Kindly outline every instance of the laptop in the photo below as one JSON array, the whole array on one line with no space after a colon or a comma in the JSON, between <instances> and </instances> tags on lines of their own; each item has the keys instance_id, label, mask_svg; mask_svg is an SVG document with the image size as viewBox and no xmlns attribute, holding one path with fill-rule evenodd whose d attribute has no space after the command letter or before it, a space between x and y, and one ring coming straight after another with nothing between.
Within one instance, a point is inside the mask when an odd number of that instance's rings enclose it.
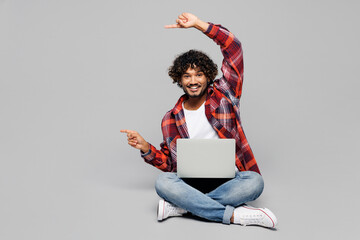
<instances>
[{"instance_id":1,"label":"laptop","mask_svg":"<svg viewBox=\"0 0 360 240\"><path fill-rule=\"evenodd\" d=\"M218 178L225 179L234 178L235 174L235 139L177 139L177 175L181 178Z\"/></svg>"}]
</instances>

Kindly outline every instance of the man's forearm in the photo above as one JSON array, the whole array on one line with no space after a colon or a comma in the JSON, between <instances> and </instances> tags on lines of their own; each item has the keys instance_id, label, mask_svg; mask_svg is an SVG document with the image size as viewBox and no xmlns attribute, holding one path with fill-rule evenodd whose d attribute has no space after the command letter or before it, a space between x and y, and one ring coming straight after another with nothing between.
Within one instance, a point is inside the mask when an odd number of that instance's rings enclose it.
<instances>
[{"instance_id":1,"label":"man's forearm","mask_svg":"<svg viewBox=\"0 0 360 240\"><path fill-rule=\"evenodd\" d=\"M210 24L199 19L197 19L197 20L194 27L199 30L203 32L204 32L208 29L209 25Z\"/></svg>"}]
</instances>

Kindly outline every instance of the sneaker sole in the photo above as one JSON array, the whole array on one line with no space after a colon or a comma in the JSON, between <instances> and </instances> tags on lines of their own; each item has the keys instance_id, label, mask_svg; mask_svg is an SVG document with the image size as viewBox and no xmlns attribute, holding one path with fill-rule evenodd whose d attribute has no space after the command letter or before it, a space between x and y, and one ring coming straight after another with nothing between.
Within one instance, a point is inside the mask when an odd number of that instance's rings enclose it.
<instances>
[{"instance_id":1,"label":"sneaker sole","mask_svg":"<svg viewBox=\"0 0 360 240\"><path fill-rule=\"evenodd\" d=\"M163 219L164 214L164 210L165 202L162 198L159 202L157 212L157 219L158 221L162 221L164 218Z\"/></svg>"}]
</instances>

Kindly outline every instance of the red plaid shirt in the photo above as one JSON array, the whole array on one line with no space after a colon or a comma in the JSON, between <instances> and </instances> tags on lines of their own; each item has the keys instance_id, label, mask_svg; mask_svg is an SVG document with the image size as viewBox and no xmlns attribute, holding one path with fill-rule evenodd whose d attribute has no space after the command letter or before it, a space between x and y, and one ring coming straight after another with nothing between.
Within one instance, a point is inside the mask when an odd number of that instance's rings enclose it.
<instances>
[{"instance_id":1,"label":"red plaid shirt","mask_svg":"<svg viewBox=\"0 0 360 240\"><path fill-rule=\"evenodd\" d=\"M236 140L236 165L239 171L254 171L260 173L259 169L251 149L246 138L241 124L239 104L240 98L242 92L243 74L243 54L241 44L237 38L225 28L220 25L215 25L210 23L210 25L205 33L209 37L213 39L220 47L224 57L221 69L223 75L220 79L216 79L213 85L208 88L207 98L205 104L205 113L209 122L216 131L220 138L232 138ZM178 101L173 109L167 112L162 121L162 125L163 141L160 145L161 149L157 150L154 146L150 144L150 151L141 155L146 162L165 172L177 172L177 165L176 140L179 138L189 138L189 134L187 129L184 112L182 108L182 102L188 98L184 94Z\"/></svg>"}]
</instances>

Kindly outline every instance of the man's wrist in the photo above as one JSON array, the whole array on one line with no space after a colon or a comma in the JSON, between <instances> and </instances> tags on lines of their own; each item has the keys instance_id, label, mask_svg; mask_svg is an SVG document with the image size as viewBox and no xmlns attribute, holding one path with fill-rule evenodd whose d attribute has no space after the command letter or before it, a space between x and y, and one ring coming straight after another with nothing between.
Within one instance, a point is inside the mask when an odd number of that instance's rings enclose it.
<instances>
[{"instance_id":1,"label":"man's wrist","mask_svg":"<svg viewBox=\"0 0 360 240\"><path fill-rule=\"evenodd\" d=\"M196 21L196 22L194 27L199 30L203 32L206 32L207 28L208 30L209 25L210 24L199 19Z\"/></svg>"},{"instance_id":2,"label":"man's wrist","mask_svg":"<svg viewBox=\"0 0 360 240\"><path fill-rule=\"evenodd\" d=\"M148 143L147 143L145 147L141 149L140 150L144 153L148 153L150 149L150 147Z\"/></svg>"}]
</instances>

